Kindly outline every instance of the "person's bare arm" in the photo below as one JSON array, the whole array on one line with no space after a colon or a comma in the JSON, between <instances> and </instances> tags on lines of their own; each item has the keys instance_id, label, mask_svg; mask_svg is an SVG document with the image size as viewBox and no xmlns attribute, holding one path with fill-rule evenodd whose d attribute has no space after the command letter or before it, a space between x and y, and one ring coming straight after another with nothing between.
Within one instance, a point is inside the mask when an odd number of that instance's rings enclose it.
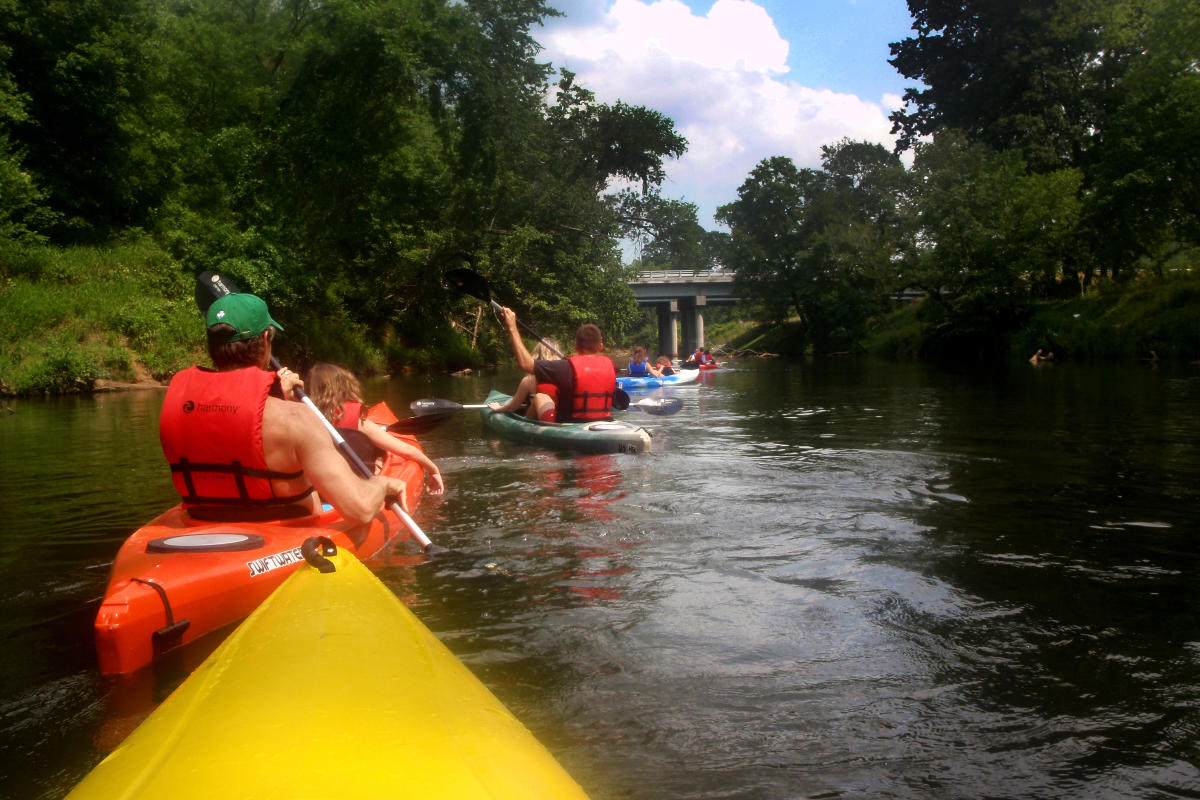
<instances>
[{"instance_id":1,"label":"person's bare arm","mask_svg":"<svg viewBox=\"0 0 1200 800\"><path fill-rule=\"evenodd\" d=\"M287 426L289 439L304 474L325 501L330 502L347 519L364 524L369 522L381 509L387 496L397 496L402 508L407 509L404 482L383 476L374 476L368 479L360 478L337 450L329 434L307 407L288 404L282 410L288 416L282 420Z\"/></svg>"},{"instance_id":2,"label":"person's bare arm","mask_svg":"<svg viewBox=\"0 0 1200 800\"><path fill-rule=\"evenodd\" d=\"M359 429L377 446L385 450L417 462L422 466L432 484L432 493L440 495L444 492L444 484L439 467L421 449L388 434L378 425L368 420L362 420Z\"/></svg>"},{"instance_id":3,"label":"person's bare arm","mask_svg":"<svg viewBox=\"0 0 1200 800\"><path fill-rule=\"evenodd\" d=\"M505 323L508 329L514 352L519 365L523 371L532 374L534 370L534 360L523 341L518 327L516 314L509 307L503 307L502 311Z\"/></svg>"}]
</instances>

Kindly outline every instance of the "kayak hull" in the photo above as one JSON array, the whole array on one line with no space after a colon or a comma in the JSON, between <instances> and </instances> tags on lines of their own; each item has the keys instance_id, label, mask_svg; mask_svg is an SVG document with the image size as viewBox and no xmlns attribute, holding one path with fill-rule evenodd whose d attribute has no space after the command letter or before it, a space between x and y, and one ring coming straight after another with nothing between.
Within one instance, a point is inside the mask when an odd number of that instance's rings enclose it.
<instances>
[{"instance_id":1,"label":"kayak hull","mask_svg":"<svg viewBox=\"0 0 1200 800\"><path fill-rule=\"evenodd\" d=\"M568 450L591 453L641 453L651 451L651 435L645 428L618 421L578 423L548 423L530 420L522 415L496 412L484 407L480 412L484 426L505 438L554 450ZM489 393L487 402L506 403L511 397L494 390Z\"/></svg>"},{"instance_id":2,"label":"kayak hull","mask_svg":"<svg viewBox=\"0 0 1200 800\"><path fill-rule=\"evenodd\" d=\"M697 380L700 370L695 369L677 371L672 375L660 377L649 376L643 377L620 376L617 378L618 386L625 391L647 388L654 388L691 383Z\"/></svg>"},{"instance_id":3,"label":"kayak hull","mask_svg":"<svg viewBox=\"0 0 1200 800\"><path fill-rule=\"evenodd\" d=\"M163 655L236 623L250 613L302 563L299 546L310 536L324 536L365 559L408 531L400 517L388 508L379 512L368 526L349 522L334 510L294 519L263 522L216 522L195 520L178 504L133 533L122 545L115 558L104 597L93 626L101 675L127 674L148 666ZM423 490L424 473L419 463L390 455L383 471L406 482L410 510L414 509ZM397 437L416 445L413 437Z\"/></svg>"},{"instance_id":4,"label":"kayak hull","mask_svg":"<svg viewBox=\"0 0 1200 800\"><path fill-rule=\"evenodd\" d=\"M77 786L68 798L273 798L466 798L587 800L583 791L536 739L466 667L353 555L342 549L326 558L336 570L324 574L311 565L300 568L250 615L171 696Z\"/></svg>"}]
</instances>

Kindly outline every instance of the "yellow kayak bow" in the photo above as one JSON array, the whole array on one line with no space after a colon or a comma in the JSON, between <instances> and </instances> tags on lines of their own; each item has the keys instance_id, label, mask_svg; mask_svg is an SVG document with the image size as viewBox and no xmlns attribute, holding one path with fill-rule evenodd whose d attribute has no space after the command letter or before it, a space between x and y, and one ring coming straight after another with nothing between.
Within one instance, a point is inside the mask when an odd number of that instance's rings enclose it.
<instances>
[{"instance_id":1,"label":"yellow kayak bow","mask_svg":"<svg viewBox=\"0 0 1200 800\"><path fill-rule=\"evenodd\" d=\"M586 798L581 788L501 702L351 553L323 549L330 573L308 565L290 577L149 717L74 789L69 800L133 798L287 798L388 798L396 800Z\"/></svg>"}]
</instances>

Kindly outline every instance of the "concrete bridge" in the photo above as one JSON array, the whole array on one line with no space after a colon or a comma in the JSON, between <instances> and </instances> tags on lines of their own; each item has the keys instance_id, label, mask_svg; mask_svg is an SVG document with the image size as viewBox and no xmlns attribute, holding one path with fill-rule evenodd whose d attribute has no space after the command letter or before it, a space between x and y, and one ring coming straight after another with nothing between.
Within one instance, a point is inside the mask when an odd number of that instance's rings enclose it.
<instances>
[{"instance_id":1,"label":"concrete bridge","mask_svg":"<svg viewBox=\"0 0 1200 800\"><path fill-rule=\"evenodd\" d=\"M678 270L641 271L630 284L639 305L656 307L658 315L658 352L674 357L690 355L695 349L705 345L703 310L709 305L734 303L737 299L733 293L733 273L720 271Z\"/></svg>"}]
</instances>

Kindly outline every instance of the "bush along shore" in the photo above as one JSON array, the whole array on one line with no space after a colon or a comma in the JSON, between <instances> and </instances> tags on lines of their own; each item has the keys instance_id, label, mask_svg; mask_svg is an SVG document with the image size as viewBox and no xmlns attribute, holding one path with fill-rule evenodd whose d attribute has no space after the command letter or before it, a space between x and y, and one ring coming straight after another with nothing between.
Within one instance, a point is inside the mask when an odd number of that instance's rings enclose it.
<instances>
[{"instance_id":1,"label":"bush along shore","mask_svg":"<svg viewBox=\"0 0 1200 800\"><path fill-rule=\"evenodd\" d=\"M180 368L207 361L203 340L203 325L193 298L195 280L149 237L107 247L36 248L17 258L7 253L0 283L0 396L23 396L91 392L142 386L161 386ZM1026 359L1039 348L1055 352L1056 359L1200 361L1200 279L1182 278L1112 286L1072 299L1039 302L1022 311L1007 328L966 331L949 329L928 300L905 303L890 314L873 320L867 341L857 349L823 355L870 355L901 359L969 358L973 360ZM300 367L318 360L336 361L363 375L414 369L450 371L492 363L507 356L491 337L472 346L460 339L437 349L408 350L389 339L390 331L371 331L348 321L325 317L287 321L287 334L278 340L281 358ZM801 359L809 354L801 320L759 325L737 322L713 331L710 341L721 353Z\"/></svg>"},{"instance_id":2,"label":"bush along shore","mask_svg":"<svg viewBox=\"0 0 1200 800\"><path fill-rule=\"evenodd\" d=\"M1157 360L1190 363L1200 361L1200 278L1183 278L1137 282L1123 286L1110 285L1077 298L1037 302L1013 316L1008 325L971 330L949 327L929 299L906 302L887 315L871 320L868 336L860 347L822 355L870 355L894 359L998 361L1027 359L1040 348L1055 355L1056 359L1121 362L1140 360ZM803 322L797 319L758 326L730 341L726 350L751 356L767 354L797 359L812 354L805 344Z\"/></svg>"},{"instance_id":3,"label":"bush along shore","mask_svg":"<svg viewBox=\"0 0 1200 800\"><path fill-rule=\"evenodd\" d=\"M195 279L150 237L104 247L30 247L18 253L5 250L0 268L0 395L9 397L92 392L126 388L163 386L176 371L194 364L207 364L203 321L194 299ZM283 321L288 330L276 343L281 360L301 366L320 360L336 361L365 376L413 366L458 368L483 362L484 355L458 340L437 351L406 349L390 340L390 331L371 331L342 317L325 316Z\"/></svg>"}]
</instances>

